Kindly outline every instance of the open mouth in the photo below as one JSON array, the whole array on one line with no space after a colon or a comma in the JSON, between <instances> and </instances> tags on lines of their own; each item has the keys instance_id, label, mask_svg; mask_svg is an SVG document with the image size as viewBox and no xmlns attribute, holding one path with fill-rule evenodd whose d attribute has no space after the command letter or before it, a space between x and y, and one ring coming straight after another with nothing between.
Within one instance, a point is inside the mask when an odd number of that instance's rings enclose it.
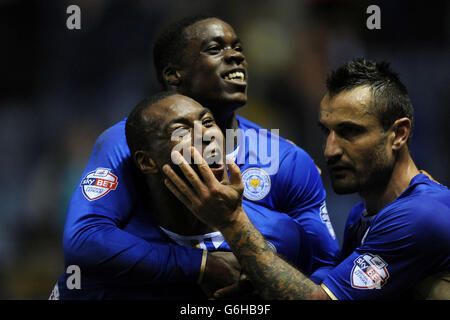
<instances>
[{"instance_id":1,"label":"open mouth","mask_svg":"<svg viewBox=\"0 0 450 320\"><path fill-rule=\"evenodd\" d=\"M221 160L217 160L222 158L221 157L221 153L216 151L215 153L214 151L209 154L209 156L205 157L205 161L207 162L209 167L215 176L218 181L220 181L223 179L223 175L225 168Z\"/></svg>"},{"instance_id":2,"label":"open mouth","mask_svg":"<svg viewBox=\"0 0 450 320\"><path fill-rule=\"evenodd\" d=\"M222 78L228 81L232 82L236 84L240 84L242 85L246 84L246 77L245 70L241 69L234 69L232 70L227 72L222 75Z\"/></svg>"}]
</instances>

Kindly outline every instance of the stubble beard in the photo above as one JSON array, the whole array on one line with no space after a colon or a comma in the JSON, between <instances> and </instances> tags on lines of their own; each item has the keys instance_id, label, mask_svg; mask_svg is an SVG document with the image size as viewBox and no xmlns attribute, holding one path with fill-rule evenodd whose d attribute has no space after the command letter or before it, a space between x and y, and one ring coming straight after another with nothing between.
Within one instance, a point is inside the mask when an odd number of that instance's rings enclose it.
<instances>
[{"instance_id":1,"label":"stubble beard","mask_svg":"<svg viewBox=\"0 0 450 320\"><path fill-rule=\"evenodd\" d=\"M332 186L335 193L341 195L346 194L359 193L363 198L365 195L382 192L385 189L390 180L395 164L394 159L390 159L386 153L384 144L380 144L376 146L371 158L367 158L367 162L372 163L370 167L364 166L360 169L356 169L352 172L355 176L353 180L346 183L344 182L341 183L335 179L332 178Z\"/></svg>"}]
</instances>

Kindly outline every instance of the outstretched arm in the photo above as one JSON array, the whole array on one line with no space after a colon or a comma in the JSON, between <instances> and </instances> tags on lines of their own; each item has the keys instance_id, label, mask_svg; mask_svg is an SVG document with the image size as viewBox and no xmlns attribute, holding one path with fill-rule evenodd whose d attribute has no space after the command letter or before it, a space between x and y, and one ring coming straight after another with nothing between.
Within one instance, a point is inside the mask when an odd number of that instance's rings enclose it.
<instances>
[{"instance_id":1,"label":"outstretched arm","mask_svg":"<svg viewBox=\"0 0 450 320\"><path fill-rule=\"evenodd\" d=\"M324 290L309 279L302 273L274 254L267 245L263 237L250 221L242 208L242 200L243 186L239 169L232 161L228 163L230 175L230 184L222 184L215 178L208 165L194 147L191 151L195 159L195 163L199 163L198 168L203 180L194 171L181 155L177 151L173 156L180 160L180 168L191 185L186 184L167 164L162 168L169 179L165 180L166 185L177 198L184 203L189 210L205 223L220 230L237 257L243 269L263 298L270 299L329 299Z\"/></svg>"}]
</instances>

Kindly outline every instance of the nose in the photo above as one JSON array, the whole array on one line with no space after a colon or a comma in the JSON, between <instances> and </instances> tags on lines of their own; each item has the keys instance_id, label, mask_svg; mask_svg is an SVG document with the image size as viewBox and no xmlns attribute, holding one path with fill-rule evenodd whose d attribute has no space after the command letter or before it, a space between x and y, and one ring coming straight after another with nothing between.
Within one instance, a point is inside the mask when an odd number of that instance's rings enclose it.
<instances>
[{"instance_id":1,"label":"nose","mask_svg":"<svg viewBox=\"0 0 450 320\"><path fill-rule=\"evenodd\" d=\"M216 136L215 138L214 132L208 128L203 127L202 132L203 139L203 143L204 145L208 145L215 140Z\"/></svg>"},{"instance_id":2,"label":"nose","mask_svg":"<svg viewBox=\"0 0 450 320\"><path fill-rule=\"evenodd\" d=\"M206 160L208 164L217 163L223 163L224 152L223 151L224 149L222 135L220 129L215 130L212 128L204 128L203 133L202 149L202 153Z\"/></svg>"},{"instance_id":3,"label":"nose","mask_svg":"<svg viewBox=\"0 0 450 320\"><path fill-rule=\"evenodd\" d=\"M224 58L227 63L231 63L234 62L238 65L244 62L245 60L245 56L242 52L232 48L228 48L228 50L226 50Z\"/></svg>"},{"instance_id":4,"label":"nose","mask_svg":"<svg viewBox=\"0 0 450 320\"><path fill-rule=\"evenodd\" d=\"M324 153L324 155L328 161L336 160L340 158L341 157L343 153L343 149L341 147L339 143L339 139L334 131L332 129L326 139L326 143Z\"/></svg>"}]
</instances>

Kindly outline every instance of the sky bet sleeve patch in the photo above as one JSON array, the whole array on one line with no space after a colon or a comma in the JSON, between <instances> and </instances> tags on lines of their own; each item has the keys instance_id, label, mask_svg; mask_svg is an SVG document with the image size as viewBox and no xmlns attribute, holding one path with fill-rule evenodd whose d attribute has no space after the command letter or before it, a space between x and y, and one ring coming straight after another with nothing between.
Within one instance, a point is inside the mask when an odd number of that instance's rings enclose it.
<instances>
[{"instance_id":1,"label":"sky bet sleeve patch","mask_svg":"<svg viewBox=\"0 0 450 320\"><path fill-rule=\"evenodd\" d=\"M100 199L111 191L116 189L118 185L118 180L117 176L111 173L111 169L105 168L97 168L97 169L86 174L87 175L83 178L80 186L82 189L83 194L87 200L92 201Z\"/></svg>"},{"instance_id":2,"label":"sky bet sleeve patch","mask_svg":"<svg viewBox=\"0 0 450 320\"><path fill-rule=\"evenodd\" d=\"M354 265L351 274L351 284L353 288L362 289L380 289L386 282L389 277L389 274L387 268L387 264L378 256L367 253L362 255L361 255L354 260Z\"/></svg>"}]
</instances>

